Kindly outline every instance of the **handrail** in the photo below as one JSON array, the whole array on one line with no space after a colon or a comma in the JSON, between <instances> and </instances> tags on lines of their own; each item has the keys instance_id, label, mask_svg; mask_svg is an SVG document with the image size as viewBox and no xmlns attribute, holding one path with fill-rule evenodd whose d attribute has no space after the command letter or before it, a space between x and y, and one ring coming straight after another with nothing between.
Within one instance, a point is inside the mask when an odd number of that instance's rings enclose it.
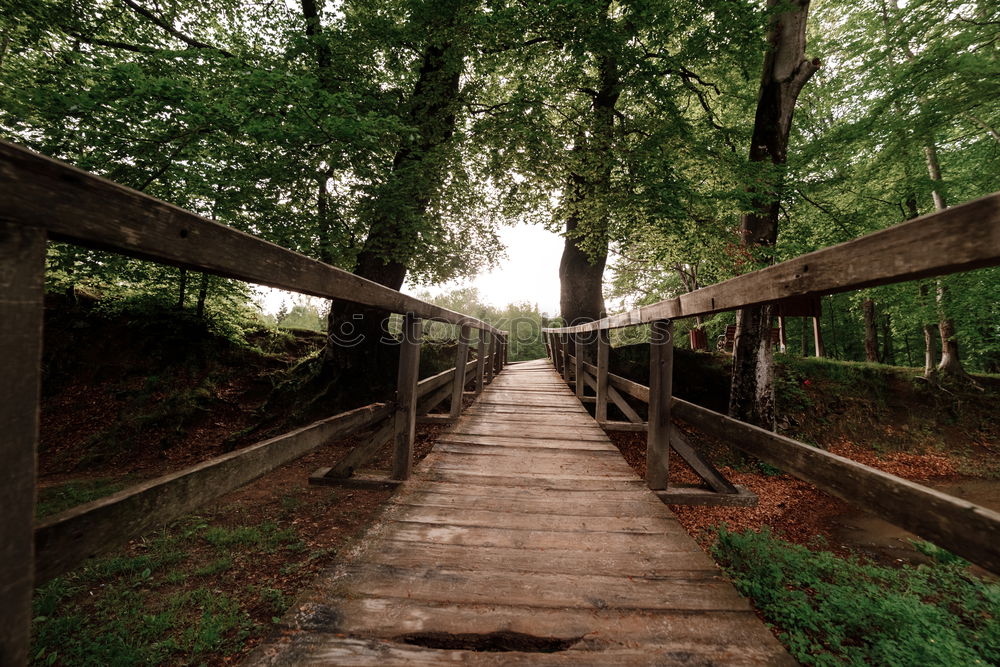
<instances>
[{"instance_id":1,"label":"handrail","mask_svg":"<svg viewBox=\"0 0 1000 667\"><path fill-rule=\"evenodd\" d=\"M393 480L403 481L411 474L416 414L451 396L453 415L459 412L468 374L475 372L477 393L506 363L508 334L479 319L425 302L21 147L0 140L0 353L5 357L0 372L0 457L5 463L0 490L0 586L5 603L0 608L0 664L28 664L32 592L38 582L59 574L83 559L163 521L167 521L296 458L329 440L381 422L393 443ZM404 315L396 396L391 403L375 404L333 417L137 486L34 525L45 247L50 238L311 295L350 302ZM422 381L418 377L422 318L460 326L455 368ZM477 360L466 362L472 327L479 330ZM383 444L378 441L350 459L363 460ZM485 359L485 333L489 333L489 359Z\"/></svg>"},{"instance_id":2,"label":"handrail","mask_svg":"<svg viewBox=\"0 0 1000 667\"><path fill-rule=\"evenodd\" d=\"M709 409L672 396L669 403L675 417L734 447L846 501L856 503L886 520L938 544L995 573L1000 572L1000 513L967 500L947 494L821 449L740 421ZM607 372L608 383L642 403L650 403L650 388L621 376ZM592 374L600 371L594 365L584 362L582 368Z\"/></svg>"},{"instance_id":3,"label":"handrail","mask_svg":"<svg viewBox=\"0 0 1000 667\"><path fill-rule=\"evenodd\" d=\"M546 333L569 334L611 329L650 323L659 320L684 318L715 313L797 297L816 296L958 272L1000 264L1000 191L961 205L933 213L710 286L673 298L590 322L571 326L542 329Z\"/></svg>"},{"instance_id":4,"label":"handrail","mask_svg":"<svg viewBox=\"0 0 1000 667\"><path fill-rule=\"evenodd\" d=\"M45 230L51 238L97 248L314 296L352 302L396 313L412 313L415 317L471 327L499 335L504 332L479 319L432 304L339 269L72 166L5 141L0 141L0 220Z\"/></svg>"}]
</instances>

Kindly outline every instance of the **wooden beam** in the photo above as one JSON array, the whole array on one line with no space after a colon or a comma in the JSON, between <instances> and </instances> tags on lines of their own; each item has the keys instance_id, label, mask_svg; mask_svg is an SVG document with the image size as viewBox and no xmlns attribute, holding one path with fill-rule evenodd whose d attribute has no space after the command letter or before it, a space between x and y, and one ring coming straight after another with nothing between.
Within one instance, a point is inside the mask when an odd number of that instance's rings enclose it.
<instances>
[{"instance_id":1,"label":"wooden beam","mask_svg":"<svg viewBox=\"0 0 1000 667\"><path fill-rule=\"evenodd\" d=\"M775 466L836 496L870 511L889 521L1000 575L1000 513L886 473L823 450L736 420L694 404L675 398L673 404L675 416L741 450Z\"/></svg>"},{"instance_id":2,"label":"wooden beam","mask_svg":"<svg viewBox=\"0 0 1000 667\"><path fill-rule=\"evenodd\" d=\"M0 354L3 358L0 369L0 459L3 463L0 481L0 625L0 665L27 665L30 657L31 598L35 584L33 540L37 445L38 436L43 314L43 290L46 242L45 233L40 229L0 222Z\"/></svg>"},{"instance_id":3,"label":"wooden beam","mask_svg":"<svg viewBox=\"0 0 1000 667\"><path fill-rule=\"evenodd\" d=\"M576 397L582 399L585 394L585 389L586 383L582 381L584 376L583 367L583 354L584 348L579 343L578 337L574 337L574 352L575 350L574 364L575 393Z\"/></svg>"},{"instance_id":4,"label":"wooden beam","mask_svg":"<svg viewBox=\"0 0 1000 667\"><path fill-rule=\"evenodd\" d=\"M36 577L38 583L42 583L71 569L87 558L108 551L149 530L192 511L203 504L291 461L328 442L387 418L393 412L390 405L376 403L331 417L242 449L222 455L177 472L144 482L102 499L76 507L44 520L35 527Z\"/></svg>"},{"instance_id":5,"label":"wooden beam","mask_svg":"<svg viewBox=\"0 0 1000 667\"><path fill-rule=\"evenodd\" d=\"M660 320L653 323L651 328L650 355L649 427L647 433L646 481L649 488L655 490L665 489L667 485L669 460L670 431L672 426L671 417L673 355L672 320Z\"/></svg>"},{"instance_id":6,"label":"wooden beam","mask_svg":"<svg viewBox=\"0 0 1000 667\"><path fill-rule=\"evenodd\" d=\"M595 419L599 422L607 422L608 388L610 342L606 331L600 331L597 337L597 369L595 378L596 382L596 390Z\"/></svg>"},{"instance_id":7,"label":"wooden beam","mask_svg":"<svg viewBox=\"0 0 1000 667\"><path fill-rule=\"evenodd\" d=\"M644 422L639 423L615 421L605 421L598 424L607 431L638 432L647 432L648 428L648 423Z\"/></svg>"},{"instance_id":8,"label":"wooden beam","mask_svg":"<svg viewBox=\"0 0 1000 667\"><path fill-rule=\"evenodd\" d=\"M670 446L692 469L703 480L711 487L714 492L726 494L732 494L737 493L737 489L721 474L701 451L693 446L682 432L675 426L671 424L670 435Z\"/></svg>"},{"instance_id":9,"label":"wooden beam","mask_svg":"<svg viewBox=\"0 0 1000 667\"><path fill-rule=\"evenodd\" d=\"M331 468L320 468L310 476L309 483L316 483L317 479L326 477L333 478L347 478L352 476L356 470L367 463L379 453L392 437L394 433L395 425L392 420L386 420L358 445L351 450L347 455Z\"/></svg>"},{"instance_id":10,"label":"wooden beam","mask_svg":"<svg viewBox=\"0 0 1000 667\"><path fill-rule=\"evenodd\" d=\"M645 423L638 414L625 400L617 390L609 384L607 386L607 395L611 400L622 412L631 423L636 424ZM597 381L588 373L582 369L582 376L585 381L585 384L597 391ZM607 420L596 420L598 423L603 425Z\"/></svg>"},{"instance_id":11,"label":"wooden beam","mask_svg":"<svg viewBox=\"0 0 1000 667\"><path fill-rule=\"evenodd\" d=\"M456 350L456 369L464 369L461 373L455 372L453 380L453 389L449 414L452 419L457 419L461 412L463 401L463 395L466 379L466 375L464 371L468 360L468 353L471 335L471 329L467 326L460 327Z\"/></svg>"},{"instance_id":12,"label":"wooden beam","mask_svg":"<svg viewBox=\"0 0 1000 667\"><path fill-rule=\"evenodd\" d=\"M569 350L569 334L560 334L561 364L563 380L568 384L570 382L571 374L571 370Z\"/></svg>"},{"instance_id":13,"label":"wooden beam","mask_svg":"<svg viewBox=\"0 0 1000 667\"><path fill-rule=\"evenodd\" d=\"M413 446L415 434L416 400L421 338L421 319L409 313L404 316L400 352L396 397L394 409L394 444L392 478L398 480L408 480L411 474L413 462Z\"/></svg>"},{"instance_id":14,"label":"wooden beam","mask_svg":"<svg viewBox=\"0 0 1000 667\"><path fill-rule=\"evenodd\" d=\"M278 288L317 296L362 304L397 313L410 313L422 318L498 331L483 321L431 304L197 215L134 190L15 145L0 140L0 206L5 220L21 226L32 226L47 230L53 238Z\"/></svg>"},{"instance_id":15,"label":"wooden beam","mask_svg":"<svg viewBox=\"0 0 1000 667\"><path fill-rule=\"evenodd\" d=\"M817 296L953 273L1000 264L1000 191L967 203L923 216L838 245L826 248L671 299L592 322L570 327L549 330L574 333L651 323L656 320L684 318L715 313L752 305L776 302L792 297Z\"/></svg>"},{"instance_id":16,"label":"wooden beam","mask_svg":"<svg viewBox=\"0 0 1000 667\"><path fill-rule=\"evenodd\" d=\"M489 342L488 351L486 359L486 380L487 384L491 384L495 374L495 353L497 341L497 337L495 333L491 333L489 336Z\"/></svg>"},{"instance_id":17,"label":"wooden beam","mask_svg":"<svg viewBox=\"0 0 1000 667\"><path fill-rule=\"evenodd\" d=\"M683 485L672 485L669 489L655 491L655 493L663 503L671 505L724 506L747 507L754 507L758 505L758 496L742 486L735 487L736 491L731 494L725 494L702 488Z\"/></svg>"}]
</instances>

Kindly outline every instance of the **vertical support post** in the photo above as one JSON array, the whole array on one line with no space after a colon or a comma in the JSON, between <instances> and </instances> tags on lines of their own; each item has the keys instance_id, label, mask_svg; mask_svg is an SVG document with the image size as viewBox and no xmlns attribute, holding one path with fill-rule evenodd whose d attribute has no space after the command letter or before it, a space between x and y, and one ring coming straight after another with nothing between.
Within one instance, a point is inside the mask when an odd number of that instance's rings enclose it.
<instances>
[{"instance_id":1,"label":"vertical support post","mask_svg":"<svg viewBox=\"0 0 1000 667\"><path fill-rule=\"evenodd\" d=\"M673 345L672 335L673 327L671 320L659 320L652 323L650 349L650 369L649 418L647 438L646 481L649 489L660 490L667 488L670 431L672 427L671 416Z\"/></svg>"},{"instance_id":2,"label":"vertical support post","mask_svg":"<svg viewBox=\"0 0 1000 667\"><path fill-rule=\"evenodd\" d=\"M542 332L543 340L545 346L546 356L549 358L550 362L553 358L550 342L550 335L546 332Z\"/></svg>"},{"instance_id":3,"label":"vertical support post","mask_svg":"<svg viewBox=\"0 0 1000 667\"><path fill-rule=\"evenodd\" d=\"M496 344L493 358L494 376L500 373L502 369L502 365L501 361L502 357L502 352L504 343L504 339L502 335L497 335L497 344Z\"/></svg>"},{"instance_id":4,"label":"vertical support post","mask_svg":"<svg viewBox=\"0 0 1000 667\"><path fill-rule=\"evenodd\" d=\"M0 458L3 462L0 486L0 601L0 665L27 665L30 657L31 602L34 585L34 522L37 443L38 438L43 310L43 284L46 235L42 230L0 221L0 352L3 356L0 372Z\"/></svg>"},{"instance_id":5,"label":"vertical support post","mask_svg":"<svg viewBox=\"0 0 1000 667\"><path fill-rule=\"evenodd\" d=\"M787 332L785 318L786 317L778 315L779 335L779 350L783 355L787 350Z\"/></svg>"},{"instance_id":6,"label":"vertical support post","mask_svg":"<svg viewBox=\"0 0 1000 667\"><path fill-rule=\"evenodd\" d=\"M561 370L564 381L569 382L570 375L569 364L569 346L568 344L569 334L559 334L560 339L561 361Z\"/></svg>"},{"instance_id":7,"label":"vertical support post","mask_svg":"<svg viewBox=\"0 0 1000 667\"><path fill-rule=\"evenodd\" d=\"M574 369L575 381L575 395L579 398L584 397L586 383L584 379L583 356L584 347L580 343L580 333L573 336L574 341L575 361Z\"/></svg>"},{"instance_id":8,"label":"vertical support post","mask_svg":"<svg viewBox=\"0 0 1000 667\"><path fill-rule=\"evenodd\" d=\"M600 329L597 335L597 363L595 419L599 424L607 421L608 394L608 381L610 348L609 333L607 329Z\"/></svg>"},{"instance_id":9,"label":"vertical support post","mask_svg":"<svg viewBox=\"0 0 1000 667\"><path fill-rule=\"evenodd\" d=\"M461 325L457 344L455 362L455 374L449 414L451 419L457 419L461 413L466 375L466 366L468 359L468 353L471 335L471 328L467 325Z\"/></svg>"},{"instance_id":10,"label":"vertical support post","mask_svg":"<svg viewBox=\"0 0 1000 667\"><path fill-rule=\"evenodd\" d=\"M489 349L487 357L486 369L487 377L487 383L492 383L495 372L495 358L497 342L497 335L491 331L490 336Z\"/></svg>"},{"instance_id":11,"label":"vertical support post","mask_svg":"<svg viewBox=\"0 0 1000 667\"><path fill-rule=\"evenodd\" d=\"M553 364L557 372L561 374L562 373L561 364L562 357L560 347L559 335L553 332L551 335L553 355Z\"/></svg>"},{"instance_id":12,"label":"vertical support post","mask_svg":"<svg viewBox=\"0 0 1000 667\"><path fill-rule=\"evenodd\" d=\"M405 480L409 478L412 470L416 415L416 396L419 368L420 349L422 328L420 318L408 313L404 318L400 351L396 397L394 415L394 446L392 479Z\"/></svg>"},{"instance_id":13,"label":"vertical support post","mask_svg":"<svg viewBox=\"0 0 1000 667\"><path fill-rule=\"evenodd\" d=\"M482 328L478 330L477 353L477 357L475 390L478 395L483 391L485 383L485 332Z\"/></svg>"}]
</instances>

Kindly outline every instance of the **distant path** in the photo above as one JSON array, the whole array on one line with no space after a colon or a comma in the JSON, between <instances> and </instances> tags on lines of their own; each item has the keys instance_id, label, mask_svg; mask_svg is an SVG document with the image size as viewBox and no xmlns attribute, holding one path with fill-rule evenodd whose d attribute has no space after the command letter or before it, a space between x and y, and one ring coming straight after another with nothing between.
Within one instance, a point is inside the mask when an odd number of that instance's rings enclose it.
<instances>
[{"instance_id":1,"label":"distant path","mask_svg":"<svg viewBox=\"0 0 1000 667\"><path fill-rule=\"evenodd\" d=\"M296 627L257 650L248 662L254 665L338 664L363 665L484 664L694 664L699 665L796 664L671 513L645 486L545 359L508 366L454 425L444 433L413 476L390 501L390 507L334 570L317 582L293 620ZM471 647L515 648L515 652L472 652Z\"/></svg>"}]
</instances>

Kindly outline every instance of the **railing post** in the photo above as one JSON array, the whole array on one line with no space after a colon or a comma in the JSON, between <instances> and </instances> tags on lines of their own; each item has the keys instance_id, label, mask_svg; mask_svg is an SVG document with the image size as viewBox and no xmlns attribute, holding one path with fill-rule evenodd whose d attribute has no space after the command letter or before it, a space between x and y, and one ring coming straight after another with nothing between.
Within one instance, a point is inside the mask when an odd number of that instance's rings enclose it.
<instances>
[{"instance_id":1,"label":"railing post","mask_svg":"<svg viewBox=\"0 0 1000 667\"><path fill-rule=\"evenodd\" d=\"M504 343L502 335L497 335L497 340L492 359L493 365L493 373L495 377L502 369L501 358L503 345Z\"/></svg>"},{"instance_id":2,"label":"railing post","mask_svg":"<svg viewBox=\"0 0 1000 667\"><path fill-rule=\"evenodd\" d=\"M658 320L651 324L650 362L649 420L647 434L647 449L646 478L649 489L660 490L667 488L670 431L672 427L671 413L673 352L672 328L672 320Z\"/></svg>"},{"instance_id":3,"label":"railing post","mask_svg":"<svg viewBox=\"0 0 1000 667\"><path fill-rule=\"evenodd\" d=\"M455 362L455 375L449 415L451 419L457 419L461 413L463 401L463 395L466 382L466 366L468 359L468 353L471 335L471 328L467 325L461 325L457 344Z\"/></svg>"},{"instance_id":4,"label":"railing post","mask_svg":"<svg viewBox=\"0 0 1000 667\"><path fill-rule=\"evenodd\" d=\"M583 365L584 361L582 352L584 347L580 345L580 333L573 336L574 343L575 361L574 369L575 381L575 395L579 398L584 397L586 383L584 379L584 370Z\"/></svg>"},{"instance_id":5,"label":"railing post","mask_svg":"<svg viewBox=\"0 0 1000 667\"><path fill-rule=\"evenodd\" d=\"M476 378L475 387L476 394L480 393L484 390L485 374L485 332L482 328L478 329L477 352Z\"/></svg>"},{"instance_id":6,"label":"railing post","mask_svg":"<svg viewBox=\"0 0 1000 667\"><path fill-rule=\"evenodd\" d=\"M416 414L416 392L418 379L421 337L421 319L409 313L404 318L398 372L398 377L394 416L394 449L392 478L398 480L405 480L409 478L412 470Z\"/></svg>"},{"instance_id":7,"label":"railing post","mask_svg":"<svg viewBox=\"0 0 1000 667\"><path fill-rule=\"evenodd\" d=\"M597 333L597 363L595 419L599 424L607 421L609 359L610 349L608 329L600 329Z\"/></svg>"},{"instance_id":8,"label":"railing post","mask_svg":"<svg viewBox=\"0 0 1000 667\"><path fill-rule=\"evenodd\" d=\"M495 370L495 354L497 343L497 335L491 331L490 335L489 350L487 355L486 372L487 376L486 379L487 383L491 384L494 378Z\"/></svg>"},{"instance_id":9,"label":"railing post","mask_svg":"<svg viewBox=\"0 0 1000 667\"><path fill-rule=\"evenodd\" d=\"M46 234L41 230L8 223L0 223L0 351L4 359L0 366L0 457L3 463L0 493L0 601L0 665L28 665L30 652L31 601L34 584L34 521L37 441L38 437L43 309L43 289Z\"/></svg>"},{"instance_id":10,"label":"railing post","mask_svg":"<svg viewBox=\"0 0 1000 667\"><path fill-rule=\"evenodd\" d=\"M570 375L569 366L569 353L568 344L569 334L559 334L560 339L561 361L561 371L564 381L568 383Z\"/></svg>"}]
</instances>

